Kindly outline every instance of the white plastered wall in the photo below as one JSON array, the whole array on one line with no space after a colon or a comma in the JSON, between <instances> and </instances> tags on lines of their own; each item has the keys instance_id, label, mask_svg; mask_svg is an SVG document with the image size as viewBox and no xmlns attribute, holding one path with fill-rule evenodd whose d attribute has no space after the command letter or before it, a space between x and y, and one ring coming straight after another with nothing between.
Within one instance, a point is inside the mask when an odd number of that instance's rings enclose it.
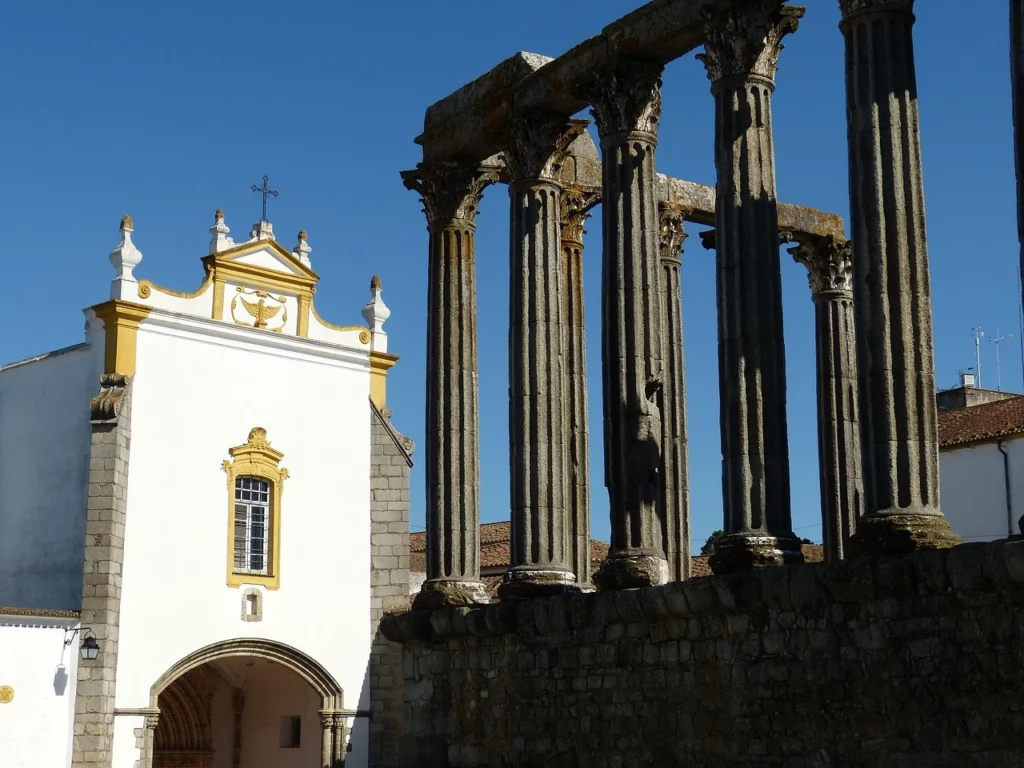
<instances>
[{"instance_id":1,"label":"white plastered wall","mask_svg":"<svg viewBox=\"0 0 1024 768\"><path fill-rule=\"evenodd\" d=\"M943 450L940 454L940 499L942 511L955 531L967 542L989 541L1004 538L1010 533L1019 534L1017 522L1024 513L1024 439L1006 439L1002 445L1008 456L1012 514L1007 514L1004 460L995 442L986 443Z\"/></svg>"}]
</instances>

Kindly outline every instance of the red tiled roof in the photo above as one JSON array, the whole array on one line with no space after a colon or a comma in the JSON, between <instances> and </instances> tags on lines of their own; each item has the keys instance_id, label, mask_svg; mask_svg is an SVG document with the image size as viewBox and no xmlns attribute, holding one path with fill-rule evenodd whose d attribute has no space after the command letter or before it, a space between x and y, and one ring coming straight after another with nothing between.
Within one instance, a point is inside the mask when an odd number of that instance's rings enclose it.
<instances>
[{"instance_id":1,"label":"red tiled roof","mask_svg":"<svg viewBox=\"0 0 1024 768\"><path fill-rule=\"evenodd\" d=\"M964 408L939 412L939 445L943 447L988 440L1013 434L1024 432L1024 396L1012 398Z\"/></svg>"},{"instance_id":2,"label":"red tiled roof","mask_svg":"<svg viewBox=\"0 0 1024 768\"><path fill-rule=\"evenodd\" d=\"M507 568L510 561L510 535L511 531L509 522L482 523L480 527L481 551L480 568ZM421 572L426 571L425 560L426 536L424 532L410 534L410 571ZM591 539L591 559L594 572L608 555L609 543ZM707 556L697 555L691 559L691 575L695 577L712 575ZM802 547L806 563L823 562L823 551L821 545L806 545ZM493 597L496 593L497 586L501 583L502 575L486 576L482 579Z\"/></svg>"}]
</instances>

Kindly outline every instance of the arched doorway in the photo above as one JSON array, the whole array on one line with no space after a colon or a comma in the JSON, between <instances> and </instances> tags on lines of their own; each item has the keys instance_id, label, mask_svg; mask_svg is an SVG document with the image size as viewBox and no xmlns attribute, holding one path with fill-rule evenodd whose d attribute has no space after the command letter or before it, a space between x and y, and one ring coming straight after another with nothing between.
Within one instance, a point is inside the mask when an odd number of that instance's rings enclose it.
<instances>
[{"instance_id":1,"label":"arched doorway","mask_svg":"<svg viewBox=\"0 0 1024 768\"><path fill-rule=\"evenodd\" d=\"M155 729L148 737L141 768L337 768L343 764L347 739L342 690L331 674L313 658L290 646L266 639L240 638L210 645L189 655L170 668L151 688L151 707L159 711Z\"/></svg>"}]
</instances>

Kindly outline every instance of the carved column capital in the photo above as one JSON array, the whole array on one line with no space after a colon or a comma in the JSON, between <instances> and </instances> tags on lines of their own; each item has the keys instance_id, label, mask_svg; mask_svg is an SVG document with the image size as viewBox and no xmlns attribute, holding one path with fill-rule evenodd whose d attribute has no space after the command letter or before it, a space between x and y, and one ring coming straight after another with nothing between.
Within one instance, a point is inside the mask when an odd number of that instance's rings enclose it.
<instances>
[{"instance_id":1,"label":"carved column capital","mask_svg":"<svg viewBox=\"0 0 1024 768\"><path fill-rule=\"evenodd\" d=\"M461 220L473 226L484 188L499 180L498 168L481 168L477 162L453 161L435 161L419 164L415 170L401 172L405 188L420 193L429 226L444 225L455 220Z\"/></svg>"},{"instance_id":2,"label":"carved column capital","mask_svg":"<svg viewBox=\"0 0 1024 768\"><path fill-rule=\"evenodd\" d=\"M155 730L158 726L159 720L159 714L149 714L144 716L144 725L145 729L151 730Z\"/></svg>"},{"instance_id":3,"label":"carved column capital","mask_svg":"<svg viewBox=\"0 0 1024 768\"><path fill-rule=\"evenodd\" d=\"M839 0L839 7L844 19L863 12L898 13L913 14L914 0Z\"/></svg>"},{"instance_id":4,"label":"carved column capital","mask_svg":"<svg viewBox=\"0 0 1024 768\"><path fill-rule=\"evenodd\" d=\"M752 4L731 3L719 11L705 11L705 53L696 56L704 65L712 85L729 78L755 76L774 82L778 58L783 49L782 40L785 35L796 31L806 9L796 6L779 6L778 0L760 0Z\"/></svg>"},{"instance_id":5,"label":"carved column capital","mask_svg":"<svg viewBox=\"0 0 1024 768\"><path fill-rule=\"evenodd\" d=\"M600 202L601 190L594 188L587 188L575 184L564 186L561 198L561 237L563 241L569 241L582 245L582 239L585 232L584 226L586 221L591 215L589 211Z\"/></svg>"},{"instance_id":6,"label":"carved column capital","mask_svg":"<svg viewBox=\"0 0 1024 768\"><path fill-rule=\"evenodd\" d=\"M578 84L577 89L581 96L591 103L591 112L597 124L599 134L602 138L626 132L641 132L649 135L651 142L656 140L662 108L661 94L662 76L664 65L654 61L629 58L623 58L610 70L602 73L585 83Z\"/></svg>"},{"instance_id":7,"label":"carved column capital","mask_svg":"<svg viewBox=\"0 0 1024 768\"><path fill-rule=\"evenodd\" d=\"M809 283L813 295L816 299L820 297L839 294L852 296L853 267L850 241L829 236L806 242L788 250L796 261L807 267Z\"/></svg>"},{"instance_id":8,"label":"carved column capital","mask_svg":"<svg viewBox=\"0 0 1024 768\"><path fill-rule=\"evenodd\" d=\"M663 263L669 262L677 264L681 263L681 254L683 245L688 235L686 231L684 222L687 209L679 204L663 202L659 206L659 220L661 259Z\"/></svg>"},{"instance_id":9,"label":"carved column capital","mask_svg":"<svg viewBox=\"0 0 1024 768\"><path fill-rule=\"evenodd\" d=\"M506 169L511 183L521 180L541 180L557 183L563 163L568 155L570 145L586 128L587 120L568 120L559 116L537 113L511 118L498 143L502 146Z\"/></svg>"}]
</instances>

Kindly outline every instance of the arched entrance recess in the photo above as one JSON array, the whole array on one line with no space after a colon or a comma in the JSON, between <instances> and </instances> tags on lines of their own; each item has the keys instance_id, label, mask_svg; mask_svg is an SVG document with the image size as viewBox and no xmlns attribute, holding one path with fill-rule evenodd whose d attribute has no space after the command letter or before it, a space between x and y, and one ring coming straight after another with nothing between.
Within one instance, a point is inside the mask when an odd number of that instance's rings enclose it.
<instances>
[{"instance_id":1,"label":"arched entrance recess","mask_svg":"<svg viewBox=\"0 0 1024 768\"><path fill-rule=\"evenodd\" d=\"M209 743L209 715L204 716L204 699L202 668L211 662L248 657L275 663L291 671L305 682L316 694L320 701L321 735L321 767L330 768L343 765L347 738L346 730L347 716L343 708L344 693L337 681L319 662L296 648L276 641L258 638L237 638L212 644L193 652L169 668L151 687L150 710L159 713L156 717L147 718L147 732L144 749L140 762L141 768L155 768L156 749L162 746L182 750L178 756L162 752L157 762L183 768L204 768L203 746ZM166 726L157 739L156 732L162 722Z\"/></svg>"}]
</instances>

